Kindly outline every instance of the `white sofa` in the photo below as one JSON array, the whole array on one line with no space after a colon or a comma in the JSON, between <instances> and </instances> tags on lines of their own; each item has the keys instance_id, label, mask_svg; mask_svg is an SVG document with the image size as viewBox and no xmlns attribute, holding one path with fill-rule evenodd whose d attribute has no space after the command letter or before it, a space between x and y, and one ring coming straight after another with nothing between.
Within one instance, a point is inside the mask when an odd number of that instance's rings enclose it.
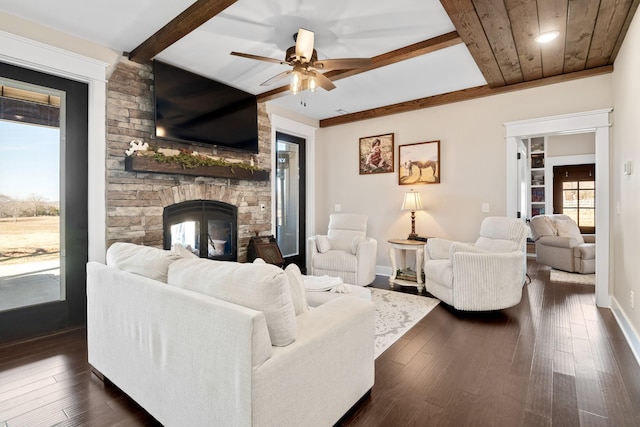
<instances>
[{"instance_id":1,"label":"white sofa","mask_svg":"<svg viewBox=\"0 0 640 427\"><path fill-rule=\"evenodd\" d=\"M107 265L90 261L87 265L88 359L93 368L121 389L165 426L329 426L335 424L374 384L374 306L363 298L337 298L312 309L293 301L291 274L269 264L244 264L185 257L169 251L117 242L107 252Z\"/></svg>"}]
</instances>

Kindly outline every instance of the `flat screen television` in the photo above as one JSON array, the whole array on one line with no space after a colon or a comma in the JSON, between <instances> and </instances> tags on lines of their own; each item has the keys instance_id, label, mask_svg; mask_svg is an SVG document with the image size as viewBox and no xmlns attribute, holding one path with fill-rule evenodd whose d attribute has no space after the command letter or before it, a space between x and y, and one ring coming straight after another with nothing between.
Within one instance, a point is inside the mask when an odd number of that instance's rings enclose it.
<instances>
[{"instance_id":1,"label":"flat screen television","mask_svg":"<svg viewBox=\"0 0 640 427\"><path fill-rule=\"evenodd\" d=\"M258 153L258 137L257 100L256 96L238 89L160 61L154 60L155 131L157 138L206 145L211 145Z\"/></svg>"}]
</instances>

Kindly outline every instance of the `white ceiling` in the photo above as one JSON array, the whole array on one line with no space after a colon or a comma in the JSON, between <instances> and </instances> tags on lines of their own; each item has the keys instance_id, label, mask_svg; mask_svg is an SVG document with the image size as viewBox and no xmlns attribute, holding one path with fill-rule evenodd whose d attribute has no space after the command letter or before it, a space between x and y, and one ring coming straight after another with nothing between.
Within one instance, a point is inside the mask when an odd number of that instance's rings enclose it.
<instances>
[{"instance_id":1,"label":"white ceiling","mask_svg":"<svg viewBox=\"0 0 640 427\"><path fill-rule=\"evenodd\" d=\"M262 87L260 83L287 69L286 65L272 64L229 55L232 50L280 59L284 59L284 51L294 44L292 36L301 27L315 31L315 45L319 59L351 57L372 57L456 30L438 0L325 0L321 1L303 0L238 0L235 4L158 55L158 59L206 76L254 94L265 92L279 86ZM458 45L336 81L337 88L332 91L283 96L269 102L314 119L323 119L339 115L338 110L354 112L487 84L464 44ZM106 1L66 0L48 1L0 0L0 11L124 52L132 50L194 2L189 0L112 0Z\"/></svg>"}]
</instances>

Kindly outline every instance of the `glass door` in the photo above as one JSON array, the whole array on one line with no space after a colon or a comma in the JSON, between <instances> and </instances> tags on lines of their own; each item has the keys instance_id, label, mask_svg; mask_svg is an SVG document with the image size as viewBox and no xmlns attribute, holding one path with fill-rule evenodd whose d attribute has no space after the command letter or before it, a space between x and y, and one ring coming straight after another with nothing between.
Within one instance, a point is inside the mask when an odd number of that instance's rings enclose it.
<instances>
[{"instance_id":1,"label":"glass door","mask_svg":"<svg viewBox=\"0 0 640 427\"><path fill-rule=\"evenodd\" d=\"M32 336L84 323L86 316L86 280L85 267L88 252L87 191L88 88L85 84L6 64L0 63L0 341L8 341Z\"/></svg>"},{"instance_id":2,"label":"glass door","mask_svg":"<svg viewBox=\"0 0 640 427\"><path fill-rule=\"evenodd\" d=\"M59 91L6 79L0 79L0 199L0 311L12 309L65 299L64 275L60 275L61 231L61 204L60 179L62 145L60 115L61 105L64 101L64 93Z\"/></svg>"},{"instance_id":3,"label":"glass door","mask_svg":"<svg viewBox=\"0 0 640 427\"><path fill-rule=\"evenodd\" d=\"M282 133L276 132L276 240L286 264L295 263L304 271L305 253L305 198L305 149L304 139Z\"/></svg>"}]
</instances>

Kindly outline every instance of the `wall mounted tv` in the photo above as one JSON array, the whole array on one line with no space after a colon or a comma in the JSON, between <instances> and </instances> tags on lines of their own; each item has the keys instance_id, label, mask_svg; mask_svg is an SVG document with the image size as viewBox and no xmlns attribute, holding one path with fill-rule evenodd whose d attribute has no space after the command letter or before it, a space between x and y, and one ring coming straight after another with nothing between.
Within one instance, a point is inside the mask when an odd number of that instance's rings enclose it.
<instances>
[{"instance_id":1,"label":"wall mounted tv","mask_svg":"<svg viewBox=\"0 0 640 427\"><path fill-rule=\"evenodd\" d=\"M173 140L204 145L211 145L258 153L257 101L256 96L216 81L162 62L154 60L155 127L157 138Z\"/></svg>"}]
</instances>

